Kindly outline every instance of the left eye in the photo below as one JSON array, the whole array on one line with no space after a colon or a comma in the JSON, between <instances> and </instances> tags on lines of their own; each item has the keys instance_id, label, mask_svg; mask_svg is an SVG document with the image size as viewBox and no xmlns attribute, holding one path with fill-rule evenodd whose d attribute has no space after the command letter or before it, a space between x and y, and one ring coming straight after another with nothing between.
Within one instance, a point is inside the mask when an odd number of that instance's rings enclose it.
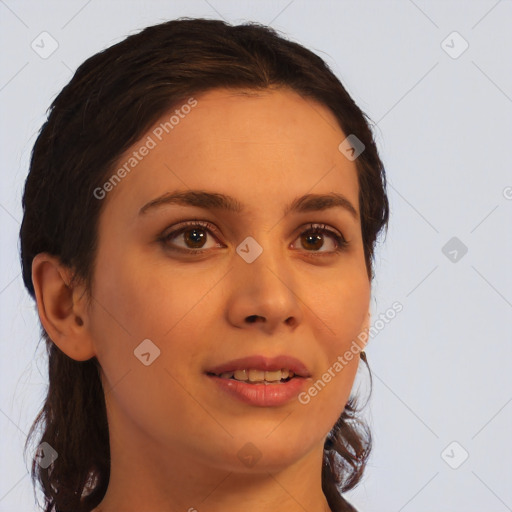
<instances>
[{"instance_id":1,"label":"left eye","mask_svg":"<svg viewBox=\"0 0 512 512\"><path fill-rule=\"evenodd\" d=\"M187 253L196 254L206 252L209 248L204 249L204 245L207 240L206 232L212 233L217 231L214 226L207 222L195 221L183 226L161 237L161 241L167 245L173 240L182 236L185 246L179 246L173 243L169 249ZM306 248L308 252L324 254L330 254L338 252L345 248L348 243L343 236L321 224L310 224L306 230L302 232L296 240L300 240L301 245ZM334 247L330 250L319 251L324 247L324 239L326 234L331 239L331 243Z\"/></svg>"},{"instance_id":2,"label":"left eye","mask_svg":"<svg viewBox=\"0 0 512 512\"><path fill-rule=\"evenodd\" d=\"M301 233L299 237L303 245L305 246L309 245L313 250L307 252L318 252L330 254L333 253L338 252L345 248L348 243L343 236L321 224L311 224L307 230ZM326 234L331 238L331 244L334 239L334 246L333 250L320 251L318 250L324 246L323 240ZM320 247L318 246L320 242Z\"/></svg>"}]
</instances>

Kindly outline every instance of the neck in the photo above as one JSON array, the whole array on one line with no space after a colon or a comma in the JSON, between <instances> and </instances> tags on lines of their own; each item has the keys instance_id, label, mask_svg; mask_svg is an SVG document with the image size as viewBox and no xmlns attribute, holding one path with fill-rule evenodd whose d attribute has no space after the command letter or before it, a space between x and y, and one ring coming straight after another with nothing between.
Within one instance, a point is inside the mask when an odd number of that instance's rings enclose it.
<instances>
[{"instance_id":1,"label":"neck","mask_svg":"<svg viewBox=\"0 0 512 512\"><path fill-rule=\"evenodd\" d=\"M111 441L111 469L109 486L102 502L93 512L138 512L142 510L153 510L161 512L185 511L190 512L238 512L243 504L244 512L258 512L262 510L285 510L289 512L331 512L327 500L322 490L321 473L323 458L323 442L302 459L289 466L279 469L255 466L242 472L238 472L229 467L213 467L204 463L199 457L177 451L163 454L161 450L148 449L149 443L139 450L132 445L129 451L121 440L116 443Z\"/></svg>"}]
</instances>

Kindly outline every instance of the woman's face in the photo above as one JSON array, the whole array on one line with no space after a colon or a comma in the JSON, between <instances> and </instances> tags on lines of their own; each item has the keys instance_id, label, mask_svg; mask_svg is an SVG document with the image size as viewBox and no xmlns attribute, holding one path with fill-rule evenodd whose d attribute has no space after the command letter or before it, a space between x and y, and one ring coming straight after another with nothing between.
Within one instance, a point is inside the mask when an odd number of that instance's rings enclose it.
<instances>
[{"instance_id":1,"label":"woman's face","mask_svg":"<svg viewBox=\"0 0 512 512\"><path fill-rule=\"evenodd\" d=\"M278 469L295 463L311 453L320 454L325 438L347 403L360 357L345 362L342 369L335 365L368 323L370 288L362 244L356 165L337 148L346 137L329 109L288 90L244 94L219 88L196 97L164 115L118 163L114 171L124 168L108 186L99 226L99 243L93 282L93 298L88 321L103 376L113 456L117 446L142 448L149 459L166 464L171 460L241 472ZM263 358L290 356L303 363L307 377L295 377L289 384L239 384L208 373L228 362L252 356L260 357L246 369L265 369ZM333 194L347 201L326 209L298 198ZM242 209L225 208L224 202L191 191L230 197L228 204ZM166 201L164 197L179 193L190 194L179 202ZM348 243L344 246L335 240L338 233ZM316 394L307 391L320 379ZM331 368L331 379L321 378ZM284 369L293 363L280 362ZM230 392L237 385L241 393ZM315 227L327 230L314 233Z\"/></svg>"}]
</instances>

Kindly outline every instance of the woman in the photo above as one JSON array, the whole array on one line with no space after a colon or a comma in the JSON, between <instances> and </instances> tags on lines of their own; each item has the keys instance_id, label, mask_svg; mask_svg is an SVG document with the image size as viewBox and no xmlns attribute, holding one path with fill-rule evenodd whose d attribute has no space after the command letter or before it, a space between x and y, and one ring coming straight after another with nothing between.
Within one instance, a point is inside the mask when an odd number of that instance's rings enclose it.
<instances>
[{"instance_id":1,"label":"woman","mask_svg":"<svg viewBox=\"0 0 512 512\"><path fill-rule=\"evenodd\" d=\"M46 401L29 434L29 440L40 423L43 431L31 471L45 490L45 511L158 511L281 510L336 511L355 510L341 495L360 481L371 447L371 432L356 416L356 401L350 394L367 338L374 246L389 217L384 171L366 118L319 56L256 23L234 26L215 20L184 18L149 27L85 61L55 100L34 146L23 198L24 216L20 233L23 276L28 291L36 301L49 356L49 387Z\"/></svg>"}]
</instances>

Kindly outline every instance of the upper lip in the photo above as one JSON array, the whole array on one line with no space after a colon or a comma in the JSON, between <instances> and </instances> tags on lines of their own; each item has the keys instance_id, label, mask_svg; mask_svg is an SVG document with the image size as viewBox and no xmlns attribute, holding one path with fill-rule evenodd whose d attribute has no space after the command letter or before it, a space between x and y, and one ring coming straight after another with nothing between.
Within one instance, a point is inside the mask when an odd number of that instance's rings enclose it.
<instances>
[{"instance_id":1,"label":"upper lip","mask_svg":"<svg viewBox=\"0 0 512 512\"><path fill-rule=\"evenodd\" d=\"M295 375L302 377L310 377L310 373L307 367L301 361L294 357L287 355L280 355L275 357L269 358L262 355L255 355L251 356L232 360L214 367L207 370L207 373L212 373L218 375L229 372L234 372L235 370L252 369L267 371L274 371L284 369L288 369L293 371Z\"/></svg>"}]
</instances>

